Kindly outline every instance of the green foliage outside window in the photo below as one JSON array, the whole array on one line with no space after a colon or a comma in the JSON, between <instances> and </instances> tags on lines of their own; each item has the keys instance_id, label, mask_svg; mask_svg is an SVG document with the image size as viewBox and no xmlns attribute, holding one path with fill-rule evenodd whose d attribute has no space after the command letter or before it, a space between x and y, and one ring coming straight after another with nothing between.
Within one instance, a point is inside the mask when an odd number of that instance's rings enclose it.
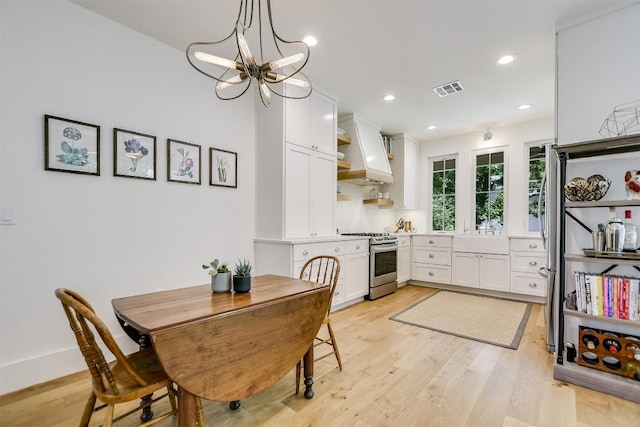
<instances>
[{"instance_id":1,"label":"green foliage outside window","mask_svg":"<svg viewBox=\"0 0 640 427\"><path fill-rule=\"evenodd\" d=\"M545 172L545 163L546 165L545 151L544 147L537 147L529 147L529 168L528 191L528 199L529 231L539 231L538 216L538 202L542 184L542 180ZM544 216L545 213L543 208L542 215Z\"/></svg>"},{"instance_id":2,"label":"green foliage outside window","mask_svg":"<svg viewBox=\"0 0 640 427\"><path fill-rule=\"evenodd\" d=\"M493 153L477 155L476 162L475 206L476 214L475 223L476 229L488 227L499 229L504 226L504 152L497 152Z\"/></svg>"},{"instance_id":3,"label":"green foliage outside window","mask_svg":"<svg viewBox=\"0 0 640 427\"><path fill-rule=\"evenodd\" d=\"M456 176L455 159L447 159L433 162L432 191L432 231L455 231L455 182Z\"/></svg>"}]
</instances>

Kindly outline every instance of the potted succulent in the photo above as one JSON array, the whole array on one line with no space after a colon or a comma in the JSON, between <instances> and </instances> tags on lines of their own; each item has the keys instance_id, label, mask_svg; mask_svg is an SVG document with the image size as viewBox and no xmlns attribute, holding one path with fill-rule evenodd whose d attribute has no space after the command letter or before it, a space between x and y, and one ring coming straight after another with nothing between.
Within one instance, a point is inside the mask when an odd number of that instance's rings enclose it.
<instances>
[{"instance_id":1,"label":"potted succulent","mask_svg":"<svg viewBox=\"0 0 640 427\"><path fill-rule=\"evenodd\" d=\"M216 259L208 264L203 264L202 268L206 270L209 269L208 273L211 277L211 288L213 293L220 293L229 292L231 289L231 273L226 262L221 262L217 259Z\"/></svg>"},{"instance_id":2,"label":"potted succulent","mask_svg":"<svg viewBox=\"0 0 640 427\"><path fill-rule=\"evenodd\" d=\"M233 286L234 292L241 293L249 292L251 288L251 271L252 267L250 263L247 259L237 261L239 262L235 264L235 273L233 277Z\"/></svg>"}]
</instances>

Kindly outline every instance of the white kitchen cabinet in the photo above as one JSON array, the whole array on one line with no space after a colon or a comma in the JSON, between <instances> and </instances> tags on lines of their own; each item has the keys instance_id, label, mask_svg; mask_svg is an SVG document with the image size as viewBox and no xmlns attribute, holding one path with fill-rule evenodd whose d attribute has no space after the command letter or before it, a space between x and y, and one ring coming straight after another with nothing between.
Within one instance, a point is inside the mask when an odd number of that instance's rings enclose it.
<instances>
[{"instance_id":1,"label":"white kitchen cabinet","mask_svg":"<svg viewBox=\"0 0 640 427\"><path fill-rule=\"evenodd\" d=\"M390 199L394 200L395 207L402 209L417 209L418 152L419 151L417 143L400 134L392 137L392 145L394 158L390 163L392 168L393 176L393 183L383 187L390 193Z\"/></svg>"},{"instance_id":2,"label":"white kitchen cabinet","mask_svg":"<svg viewBox=\"0 0 640 427\"><path fill-rule=\"evenodd\" d=\"M452 284L462 286L479 288L500 291L510 291L510 272L509 267L510 261L508 255L487 254L483 254L460 252L454 252L452 258Z\"/></svg>"},{"instance_id":3,"label":"white kitchen cabinet","mask_svg":"<svg viewBox=\"0 0 640 427\"><path fill-rule=\"evenodd\" d=\"M301 270L307 260L317 255L329 255L336 256L340 261L341 269L331 307L343 307L362 300L369 290L369 241L365 239L354 240L350 239L335 239L319 242L310 242L298 243L294 241L283 241L256 239L255 244L255 275L276 274L291 277L298 278Z\"/></svg>"},{"instance_id":4,"label":"white kitchen cabinet","mask_svg":"<svg viewBox=\"0 0 640 427\"><path fill-rule=\"evenodd\" d=\"M336 131L337 125L337 111L335 101L315 90L310 97L299 99L288 99L284 100L285 116L285 141L290 143L332 155L336 155L337 147ZM298 91L301 89L287 86L286 89L287 93Z\"/></svg>"},{"instance_id":5,"label":"white kitchen cabinet","mask_svg":"<svg viewBox=\"0 0 640 427\"><path fill-rule=\"evenodd\" d=\"M345 302L360 299L369 293L369 240L358 240L347 242L346 264L342 266L346 271L345 296ZM339 305L334 302L333 306Z\"/></svg>"},{"instance_id":6,"label":"white kitchen cabinet","mask_svg":"<svg viewBox=\"0 0 640 427\"><path fill-rule=\"evenodd\" d=\"M397 277L398 285L401 286L405 284L410 280L411 270L411 237L407 236L399 236L397 258Z\"/></svg>"},{"instance_id":7,"label":"white kitchen cabinet","mask_svg":"<svg viewBox=\"0 0 640 427\"><path fill-rule=\"evenodd\" d=\"M411 279L429 282L447 284L451 284L452 272L451 260L452 236L427 235L413 236L411 246Z\"/></svg>"},{"instance_id":8,"label":"white kitchen cabinet","mask_svg":"<svg viewBox=\"0 0 640 427\"><path fill-rule=\"evenodd\" d=\"M285 238L328 236L335 234L334 220L336 177L336 157L306 148L287 143L285 154ZM334 183L330 186L326 183Z\"/></svg>"},{"instance_id":9,"label":"white kitchen cabinet","mask_svg":"<svg viewBox=\"0 0 640 427\"><path fill-rule=\"evenodd\" d=\"M546 264L546 252L540 239L530 238L510 238L510 244L511 292L522 294L544 297L547 295L547 279L541 276L538 272L538 268Z\"/></svg>"},{"instance_id":10,"label":"white kitchen cabinet","mask_svg":"<svg viewBox=\"0 0 640 427\"><path fill-rule=\"evenodd\" d=\"M336 119L337 103L330 98L314 89L309 98L298 100L273 97L269 108L265 108L258 99L256 109L256 129L257 133L256 154L256 237L266 239L335 237L336 148L337 144Z\"/></svg>"}]
</instances>

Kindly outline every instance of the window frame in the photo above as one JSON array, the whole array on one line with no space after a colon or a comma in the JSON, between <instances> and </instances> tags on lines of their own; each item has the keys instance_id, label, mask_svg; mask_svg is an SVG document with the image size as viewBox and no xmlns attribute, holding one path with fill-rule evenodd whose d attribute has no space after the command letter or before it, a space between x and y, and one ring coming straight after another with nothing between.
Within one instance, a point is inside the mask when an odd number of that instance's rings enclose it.
<instances>
[{"instance_id":1,"label":"window frame","mask_svg":"<svg viewBox=\"0 0 640 427\"><path fill-rule=\"evenodd\" d=\"M471 183L470 187L471 189L471 222L474 226L474 231L478 232L479 230L476 223L476 176L478 155L490 154L502 152L503 154L503 201L503 221L502 228L499 233L504 234L508 234L508 209L509 175L509 153L508 146L493 146L495 147L490 147L472 150L471 155L472 172L470 177Z\"/></svg>"},{"instance_id":2,"label":"window frame","mask_svg":"<svg viewBox=\"0 0 640 427\"><path fill-rule=\"evenodd\" d=\"M428 158L428 196L429 206L427 218L428 222L428 229L432 232L456 232L458 227L459 205L458 206L459 186L459 171L460 161L458 153L450 153L452 154L441 155ZM433 204L434 190L433 185L434 163L438 161L454 160L455 164L455 178L454 205L455 212L454 217L454 230L433 230Z\"/></svg>"},{"instance_id":3,"label":"window frame","mask_svg":"<svg viewBox=\"0 0 640 427\"><path fill-rule=\"evenodd\" d=\"M524 170L526 170L526 175L524 180L525 190L528 195L529 186L529 168L530 158L529 151L532 146L543 147L547 145L552 145L556 142L552 139L542 139L540 140L530 141L524 143ZM525 234L530 235L539 235L541 231L537 230L533 231L529 229L529 199L527 195L524 200L523 209L523 229ZM546 164L548 160L545 153L545 174L547 165Z\"/></svg>"}]
</instances>

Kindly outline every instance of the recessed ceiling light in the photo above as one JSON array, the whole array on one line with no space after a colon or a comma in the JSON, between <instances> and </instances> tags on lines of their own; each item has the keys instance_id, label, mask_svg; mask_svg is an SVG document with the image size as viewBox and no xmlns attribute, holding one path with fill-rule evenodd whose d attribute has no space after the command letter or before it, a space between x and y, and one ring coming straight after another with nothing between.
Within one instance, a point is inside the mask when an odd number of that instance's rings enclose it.
<instances>
[{"instance_id":1,"label":"recessed ceiling light","mask_svg":"<svg viewBox=\"0 0 640 427\"><path fill-rule=\"evenodd\" d=\"M391 94L388 94L383 97L383 99L386 101L391 101L395 99L395 96Z\"/></svg>"},{"instance_id":2,"label":"recessed ceiling light","mask_svg":"<svg viewBox=\"0 0 640 427\"><path fill-rule=\"evenodd\" d=\"M496 64L499 65L506 65L512 62L516 59L516 56L511 54L507 54L509 55L505 55L496 60Z\"/></svg>"},{"instance_id":3,"label":"recessed ceiling light","mask_svg":"<svg viewBox=\"0 0 640 427\"><path fill-rule=\"evenodd\" d=\"M431 125L427 126L428 131L429 130L432 130L437 128L438 127L434 125Z\"/></svg>"},{"instance_id":4,"label":"recessed ceiling light","mask_svg":"<svg viewBox=\"0 0 640 427\"><path fill-rule=\"evenodd\" d=\"M302 40L308 46L313 46L317 45L317 40L314 36L308 35L306 36L304 36Z\"/></svg>"},{"instance_id":5,"label":"recessed ceiling light","mask_svg":"<svg viewBox=\"0 0 640 427\"><path fill-rule=\"evenodd\" d=\"M517 109L524 110L528 109L532 106L529 104L523 104L517 107L519 108Z\"/></svg>"}]
</instances>

